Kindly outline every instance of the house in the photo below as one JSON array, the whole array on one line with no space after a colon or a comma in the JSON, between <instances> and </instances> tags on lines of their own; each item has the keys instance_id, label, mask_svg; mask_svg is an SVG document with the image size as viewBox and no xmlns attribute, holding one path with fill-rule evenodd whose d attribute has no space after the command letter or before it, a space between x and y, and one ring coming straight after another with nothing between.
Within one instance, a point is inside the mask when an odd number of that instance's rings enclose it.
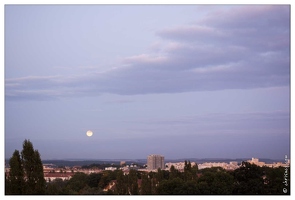
<instances>
[{"instance_id":1,"label":"house","mask_svg":"<svg viewBox=\"0 0 295 200\"><path fill-rule=\"evenodd\" d=\"M73 173L65 173L56 172L52 173L48 173L44 174L44 179L45 177L46 182L48 182L52 181L56 179L62 179L64 182L64 180L68 180L75 174Z\"/></svg>"}]
</instances>

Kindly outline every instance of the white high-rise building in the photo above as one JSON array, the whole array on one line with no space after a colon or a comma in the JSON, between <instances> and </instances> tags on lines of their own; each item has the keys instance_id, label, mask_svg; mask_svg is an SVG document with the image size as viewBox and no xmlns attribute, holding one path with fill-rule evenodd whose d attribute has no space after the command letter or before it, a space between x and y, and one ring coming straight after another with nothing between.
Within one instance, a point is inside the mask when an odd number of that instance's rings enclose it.
<instances>
[{"instance_id":1,"label":"white high-rise building","mask_svg":"<svg viewBox=\"0 0 295 200\"><path fill-rule=\"evenodd\" d=\"M165 169L164 160L164 156L160 155L149 155L147 158L147 169L150 170L154 170L159 168L161 169Z\"/></svg>"}]
</instances>

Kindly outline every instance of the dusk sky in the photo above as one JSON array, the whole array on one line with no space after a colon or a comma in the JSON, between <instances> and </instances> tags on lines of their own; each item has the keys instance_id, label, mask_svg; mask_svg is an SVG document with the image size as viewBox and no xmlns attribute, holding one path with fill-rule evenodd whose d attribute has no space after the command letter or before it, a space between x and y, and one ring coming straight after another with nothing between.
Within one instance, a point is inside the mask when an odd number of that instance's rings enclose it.
<instances>
[{"instance_id":1,"label":"dusk sky","mask_svg":"<svg viewBox=\"0 0 295 200\"><path fill-rule=\"evenodd\" d=\"M5 12L5 139L5 158L10 158L15 149L21 150L23 141L28 138L40 153L42 159L124 159L145 158L150 154L160 154L168 158L259 158L284 159L284 155L290 155L290 6L285 5L125 5L5 5ZM93 136L89 137L85 134L89 130L93 130Z\"/></svg>"}]
</instances>

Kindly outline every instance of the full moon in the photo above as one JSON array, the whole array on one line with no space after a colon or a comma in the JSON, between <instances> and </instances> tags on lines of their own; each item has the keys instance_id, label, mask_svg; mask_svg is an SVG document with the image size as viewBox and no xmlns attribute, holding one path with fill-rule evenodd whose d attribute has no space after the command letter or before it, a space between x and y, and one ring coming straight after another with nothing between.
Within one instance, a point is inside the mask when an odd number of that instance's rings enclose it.
<instances>
[{"instance_id":1,"label":"full moon","mask_svg":"<svg viewBox=\"0 0 295 200\"><path fill-rule=\"evenodd\" d=\"M93 133L91 130L88 130L86 133L87 136L90 137L94 134Z\"/></svg>"}]
</instances>

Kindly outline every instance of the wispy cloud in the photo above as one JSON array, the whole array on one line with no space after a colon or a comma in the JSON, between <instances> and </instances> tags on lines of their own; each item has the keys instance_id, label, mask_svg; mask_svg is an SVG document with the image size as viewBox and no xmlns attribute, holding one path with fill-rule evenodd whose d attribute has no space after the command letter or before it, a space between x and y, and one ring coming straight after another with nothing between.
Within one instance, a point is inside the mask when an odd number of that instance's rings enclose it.
<instances>
[{"instance_id":1,"label":"wispy cloud","mask_svg":"<svg viewBox=\"0 0 295 200\"><path fill-rule=\"evenodd\" d=\"M70 76L53 76L10 78L5 80L5 91L7 99L22 100L22 99L39 100L53 99L66 97L93 96L108 93L128 95L158 93L175 93L191 91L260 88L266 87L287 86L290 80L290 6L274 6L255 5L251 6L232 6L228 9L220 8L215 8L201 19L197 19L193 24L165 28L155 33L162 42L157 43L157 48L152 48L151 52L127 57L110 69L100 73L94 68L89 68L85 74L78 74Z\"/></svg>"},{"instance_id":2,"label":"wispy cloud","mask_svg":"<svg viewBox=\"0 0 295 200\"><path fill-rule=\"evenodd\" d=\"M234 113L213 113L203 114L191 116L182 116L176 118L164 119L153 119L140 122L146 124L152 125L156 124L159 129L170 129L169 134L173 135L174 130L179 133L179 130L183 130L183 135L190 134L196 135L211 134L216 135L216 134L225 136L232 135L250 135L261 134L265 136L276 135L285 135L285 136L290 134L290 115L289 111L272 111L270 112L256 112ZM137 123L140 123L138 120Z\"/></svg>"},{"instance_id":3,"label":"wispy cloud","mask_svg":"<svg viewBox=\"0 0 295 200\"><path fill-rule=\"evenodd\" d=\"M110 104L122 104L131 103L135 101L128 99L117 99L115 100L110 100L105 102L105 103Z\"/></svg>"}]
</instances>

